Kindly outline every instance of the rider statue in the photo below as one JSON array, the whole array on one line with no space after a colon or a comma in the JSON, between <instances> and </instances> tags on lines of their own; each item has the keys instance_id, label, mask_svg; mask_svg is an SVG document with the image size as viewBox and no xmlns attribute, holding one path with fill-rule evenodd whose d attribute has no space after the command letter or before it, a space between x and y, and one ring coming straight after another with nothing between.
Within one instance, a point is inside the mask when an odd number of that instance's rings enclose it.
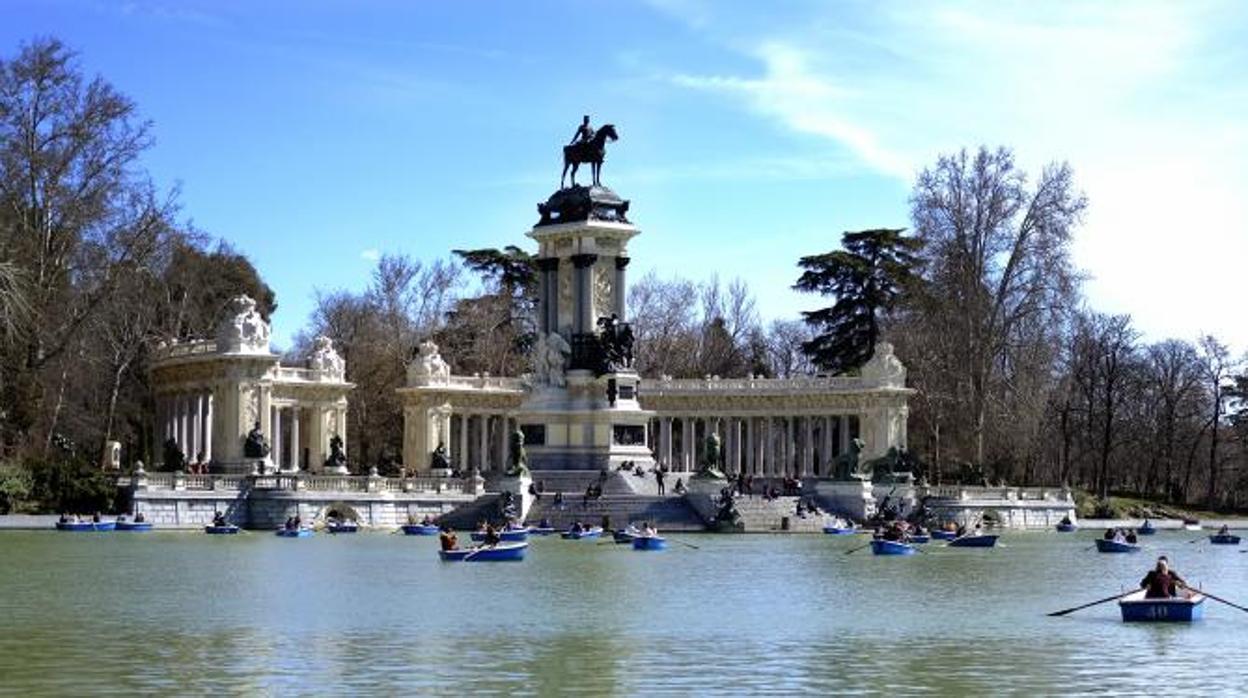
<instances>
[{"instance_id":1,"label":"rider statue","mask_svg":"<svg viewBox=\"0 0 1248 698\"><path fill-rule=\"evenodd\" d=\"M569 145L582 144L588 143L592 141L596 132L590 125L590 115L584 115L582 123L578 127L573 139L569 143Z\"/></svg>"}]
</instances>

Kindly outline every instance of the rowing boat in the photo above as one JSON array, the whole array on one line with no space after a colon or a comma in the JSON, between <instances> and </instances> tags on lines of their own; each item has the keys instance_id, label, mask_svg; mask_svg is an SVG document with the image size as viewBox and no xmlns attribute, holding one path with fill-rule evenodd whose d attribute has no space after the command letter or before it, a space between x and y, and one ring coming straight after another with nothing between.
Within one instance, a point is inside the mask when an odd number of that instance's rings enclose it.
<instances>
[{"instance_id":1,"label":"rowing boat","mask_svg":"<svg viewBox=\"0 0 1248 698\"><path fill-rule=\"evenodd\" d=\"M120 531L149 531L153 530L153 523L145 521L140 522L132 521L116 521L115 530Z\"/></svg>"},{"instance_id":2,"label":"rowing boat","mask_svg":"<svg viewBox=\"0 0 1248 698\"><path fill-rule=\"evenodd\" d=\"M578 531L569 530L561 534L561 538L571 540L599 538L603 532L602 528L598 526L594 526Z\"/></svg>"},{"instance_id":3,"label":"rowing boat","mask_svg":"<svg viewBox=\"0 0 1248 698\"><path fill-rule=\"evenodd\" d=\"M823 533L831 535L850 535L855 534L858 532L856 528L852 527L841 527L833 525L828 525L823 527Z\"/></svg>"},{"instance_id":4,"label":"rowing boat","mask_svg":"<svg viewBox=\"0 0 1248 698\"><path fill-rule=\"evenodd\" d=\"M1203 615L1203 604L1205 596L1197 592L1188 597L1164 598L1145 598L1146 591L1140 589L1120 599L1119 603L1123 622L1189 622L1201 619Z\"/></svg>"},{"instance_id":5,"label":"rowing boat","mask_svg":"<svg viewBox=\"0 0 1248 698\"><path fill-rule=\"evenodd\" d=\"M1056 530L1059 532L1075 532L1078 528L1075 524L1071 523L1060 523L1056 525Z\"/></svg>"},{"instance_id":6,"label":"rowing boat","mask_svg":"<svg viewBox=\"0 0 1248 698\"><path fill-rule=\"evenodd\" d=\"M1099 538L1094 540L1098 551L1104 553L1129 553L1138 552L1142 549L1138 544L1134 544L1123 542Z\"/></svg>"},{"instance_id":7,"label":"rowing boat","mask_svg":"<svg viewBox=\"0 0 1248 698\"><path fill-rule=\"evenodd\" d=\"M956 538L948 542L948 547L963 547L986 548L991 548L995 546L999 536L994 534L982 534L980 535L968 535Z\"/></svg>"},{"instance_id":8,"label":"rowing boat","mask_svg":"<svg viewBox=\"0 0 1248 698\"><path fill-rule=\"evenodd\" d=\"M1220 545L1238 545L1241 540L1240 536L1229 534L1215 534L1209 536L1211 544Z\"/></svg>"},{"instance_id":9,"label":"rowing boat","mask_svg":"<svg viewBox=\"0 0 1248 698\"><path fill-rule=\"evenodd\" d=\"M326 527L328 532L332 534L348 534L357 533L359 529L357 522L347 521L328 523Z\"/></svg>"},{"instance_id":10,"label":"rowing boat","mask_svg":"<svg viewBox=\"0 0 1248 698\"><path fill-rule=\"evenodd\" d=\"M224 525L209 525L205 526L204 530L206 534L217 535L232 535L237 534L241 531L238 526L230 524L226 524Z\"/></svg>"},{"instance_id":11,"label":"rowing boat","mask_svg":"<svg viewBox=\"0 0 1248 698\"><path fill-rule=\"evenodd\" d=\"M406 524L401 527L405 535L426 536L434 536L439 534L440 530L437 525L429 524Z\"/></svg>"},{"instance_id":12,"label":"rowing boat","mask_svg":"<svg viewBox=\"0 0 1248 698\"><path fill-rule=\"evenodd\" d=\"M439 550L440 560L447 561L517 561L523 559L528 546L528 542L518 542L514 543L503 543L496 546L448 550Z\"/></svg>"},{"instance_id":13,"label":"rowing boat","mask_svg":"<svg viewBox=\"0 0 1248 698\"><path fill-rule=\"evenodd\" d=\"M620 544L625 544L630 543L635 539L641 535L639 530L631 526L613 531L612 535L615 543Z\"/></svg>"},{"instance_id":14,"label":"rowing boat","mask_svg":"<svg viewBox=\"0 0 1248 698\"><path fill-rule=\"evenodd\" d=\"M518 542L527 540L529 530L523 528L521 529L504 530L497 533L501 541L508 542ZM484 542L487 533L481 531L475 531L470 534L471 539L475 542Z\"/></svg>"},{"instance_id":15,"label":"rowing boat","mask_svg":"<svg viewBox=\"0 0 1248 698\"><path fill-rule=\"evenodd\" d=\"M556 529L552 527L531 526L528 530L530 535L541 536L547 536L555 533Z\"/></svg>"},{"instance_id":16,"label":"rowing boat","mask_svg":"<svg viewBox=\"0 0 1248 698\"><path fill-rule=\"evenodd\" d=\"M938 540L950 541L956 539L958 536L955 531L942 530L932 531L931 538Z\"/></svg>"},{"instance_id":17,"label":"rowing boat","mask_svg":"<svg viewBox=\"0 0 1248 698\"><path fill-rule=\"evenodd\" d=\"M284 528L282 529L278 529L275 533L278 537L291 538L307 538L314 535L314 531L309 528L296 528L288 529Z\"/></svg>"},{"instance_id":18,"label":"rowing boat","mask_svg":"<svg viewBox=\"0 0 1248 698\"><path fill-rule=\"evenodd\" d=\"M649 536L638 535L632 538L632 546L634 550L661 550L666 549L667 543L665 539L657 535Z\"/></svg>"},{"instance_id":19,"label":"rowing boat","mask_svg":"<svg viewBox=\"0 0 1248 698\"><path fill-rule=\"evenodd\" d=\"M874 555L888 555L899 556L912 555L916 553L917 549L911 545L899 542L877 539L870 542L872 551Z\"/></svg>"}]
</instances>

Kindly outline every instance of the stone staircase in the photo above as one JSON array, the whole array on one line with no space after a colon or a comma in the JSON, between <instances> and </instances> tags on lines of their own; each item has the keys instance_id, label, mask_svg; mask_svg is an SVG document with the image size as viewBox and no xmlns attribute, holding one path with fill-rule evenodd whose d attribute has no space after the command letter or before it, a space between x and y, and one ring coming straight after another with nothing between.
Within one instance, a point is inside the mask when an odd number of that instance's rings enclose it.
<instances>
[{"instance_id":1,"label":"stone staircase","mask_svg":"<svg viewBox=\"0 0 1248 698\"><path fill-rule=\"evenodd\" d=\"M796 507L799 497L789 496L768 500L760 496L737 497L735 504L742 517L746 532L778 532L783 531L799 533L821 533L825 517L821 515L816 516L807 514L805 518L799 518L796 514ZM788 521L787 529L784 522L787 517Z\"/></svg>"},{"instance_id":2,"label":"stone staircase","mask_svg":"<svg viewBox=\"0 0 1248 698\"><path fill-rule=\"evenodd\" d=\"M504 523L500 509L500 497L498 493L482 494L472 501L462 505L451 511L435 519L439 525L448 525L455 529L462 530L475 530L480 520L487 520L497 524Z\"/></svg>"},{"instance_id":3,"label":"stone staircase","mask_svg":"<svg viewBox=\"0 0 1248 698\"><path fill-rule=\"evenodd\" d=\"M622 494L606 494L602 497L584 504L582 495L570 496L566 494L563 505L557 508L548 483L547 492L530 510L526 522L534 525L545 517L557 529L566 529L578 520L590 525L603 525L604 517L609 520L610 528L621 528L632 522L650 521L661 530L684 531L705 531L705 523L683 497Z\"/></svg>"}]
</instances>

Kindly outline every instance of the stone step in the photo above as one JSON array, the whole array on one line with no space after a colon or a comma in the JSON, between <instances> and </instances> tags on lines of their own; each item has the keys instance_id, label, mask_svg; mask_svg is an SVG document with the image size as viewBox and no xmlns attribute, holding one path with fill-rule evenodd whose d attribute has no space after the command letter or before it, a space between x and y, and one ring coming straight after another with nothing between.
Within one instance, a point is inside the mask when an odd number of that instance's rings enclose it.
<instances>
[{"instance_id":1,"label":"stone step","mask_svg":"<svg viewBox=\"0 0 1248 698\"><path fill-rule=\"evenodd\" d=\"M580 499L567 499L561 508L555 506L551 497L546 496L532 507L526 521L533 524L546 517L555 528L565 529L578 520L588 524L600 525L604 516L609 518L611 527L616 528L622 527L631 522L650 521L661 528L672 530L701 531L705 528L704 522L682 497L669 497L622 495L605 495L584 505Z\"/></svg>"}]
</instances>

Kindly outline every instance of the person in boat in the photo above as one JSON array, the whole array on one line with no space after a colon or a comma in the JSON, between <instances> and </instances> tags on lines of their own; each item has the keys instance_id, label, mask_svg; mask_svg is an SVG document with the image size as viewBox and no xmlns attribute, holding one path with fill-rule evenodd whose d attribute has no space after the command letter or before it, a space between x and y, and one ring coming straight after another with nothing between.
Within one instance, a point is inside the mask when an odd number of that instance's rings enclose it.
<instances>
[{"instance_id":1,"label":"person in boat","mask_svg":"<svg viewBox=\"0 0 1248 698\"><path fill-rule=\"evenodd\" d=\"M1143 522L1141 526L1141 529L1149 529L1153 528L1153 527L1149 519L1146 518Z\"/></svg>"},{"instance_id":2,"label":"person in boat","mask_svg":"<svg viewBox=\"0 0 1248 698\"><path fill-rule=\"evenodd\" d=\"M226 525L225 516L219 511L214 511L213 520L213 526L222 527Z\"/></svg>"},{"instance_id":3,"label":"person in boat","mask_svg":"<svg viewBox=\"0 0 1248 698\"><path fill-rule=\"evenodd\" d=\"M1127 541L1125 533L1122 529L1114 529L1114 535L1112 540L1117 543L1126 543Z\"/></svg>"},{"instance_id":4,"label":"person in boat","mask_svg":"<svg viewBox=\"0 0 1248 698\"><path fill-rule=\"evenodd\" d=\"M298 529L302 528L302 521L300 516L296 515L294 518L294 529Z\"/></svg>"},{"instance_id":5,"label":"person in boat","mask_svg":"<svg viewBox=\"0 0 1248 698\"><path fill-rule=\"evenodd\" d=\"M293 521L293 517L288 517L286 521L284 522L283 527L286 530L292 530L294 527Z\"/></svg>"},{"instance_id":6,"label":"person in boat","mask_svg":"<svg viewBox=\"0 0 1248 698\"><path fill-rule=\"evenodd\" d=\"M803 503L800 499L796 506L796 516L799 518L806 518L806 511Z\"/></svg>"},{"instance_id":7,"label":"person in boat","mask_svg":"<svg viewBox=\"0 0 1248 698\"><path fill-rule=\"evenodd\" d=\"M1226 536L1230 535L1229 525L1224 524L1219 528L1217 535L1220 536Z\"/></svg>"},{"instance_id":8,"label":"person in boat","mask_svg":"<svg viewBox=\"0 0 1248 698\"><path fill-rule=\"evenodd\" d=\"M139 523L143 523L147 521L143 512L139 512L134 515L134 522Z\"/></svg>"},{"instance_id":9,"label":"person in boat","mask_svg":"<svg viewBox=\"0 0 1248 698\"><path fill-rule=\"evenodd\" d=\"M1111 541L1115 540L1116 534L1116 529L1112 528L1107 528L1103 536L1103 540Z\"/></svg>"},{"instance_id":10,"label":"person in boat","mask_svg":"<svg viewBox=\"0 0 1248 698\"><path fill-rule=\"evenodd\" d=\"M487 524L482 541L483 545L487 547L496 547L501 541L501 537L498 532L492 524Z\"/></svg>"},{"instance_id":11,"label":"person in boat","mask_svg":"<svg viewBox=\"0 0 1248 698\"><path fill-rule=\"evenodd\" d=\"M658 533L657 529L648 521L643 523L640 535L643 537L656 537Z\"/></svg>"},{"instance_id":12,"label":"person in boat","mask_svg":"<svg viewBox=\"0 0 1248 698\"><path fill-rule=\"evenodd\" d=\"M573 533L577 534L582 533L586 530L584 526L581 521L577 520L572 525L569 530Z\"/></svg>"},{"instance_id":13,"label":"person in boat","mask_svg":"<svg viewBox=\"0 0 1248 698\"><path fill-rule=\"evenodd\" d=\"M93 514L92 521L95 523L99 523L101 520L101 516L99 512L97 510L97 512Z\"/></svg>"},{"instance_id":14,"label":"person in boat","mask_svg":"<svg viewBox=\"0 0 1248 698\"><path fill-rule=\"evenodd\" d=\"M553 500L555 507L559 510L564 510L564 500L562 491L557 491L554 496L554 500Z\"/></svg>"},{"instance_id":15,"label":"person in boat","mask_svg":"<svg viewBox=\"0 0 1248 698\"><path fill-rule=\"evenodd\" d=\"M1072 521L1068 515L1066 515L1060 520L1059 525L1068 526L1072 525Z\"/></svg>"},{"instance_id":16,"label":"person in boat","mask_svg":"<svg viewBox=\"0 0 1248 698\"><path fill-rule=\"evenodd\" d=\"M1178 596L1178 589L1186 586L1185 581L1174 571L1169 566L1167 556L1160 556L1157 561L1155 568L1147 574L1140 584L1141 588L1145 589L1145 598L1171 598Z\"/></svg>"},{"instance_id":17,"label":"person in boat","mask_svg":"<svg viewBox=\"0 0 1248 698\"><path fill-rule=\"evenodd\" d=\"M421 519L420 525L424 526L428 526L433 525L433 521L431 517L427 514Z\"/></svg>"},{"instance_id":18,"label":"person in boat","mask_svg":"<svg viewBox=\"0 0 1248 698\"><path fill-rule=\"evenodd\" d=\"M1134 545L1138 543L1137 535L1134 529L1127 529L1125 536L1125 542L1129 544Z\"/></svg>"},{"instance_id":19,"label":"person in boat","mask_svg":"<svg viewBox=\"0 0 1248 698\"><path fill-rule=\"evenodd\" d=\"M674 488L674 492L679 495L682 495L686 493L686 488L682 478L678 478L675 484Z\"/></svg>"},{"instance_id":20,"label":"person in boat","mask_svg":"<svg viewBox=\"0 0 1248 698\"><path fill-rule=\"evenodd\" d=\"M458 542L457 537L453 530L448 525L442 527L439 537L441 549L445 551L454 550L458 548Z\"/></svg>"},{"instance_id":21,"label":"person in boat","mask_svg":"<svg viewBox=\"0 0 1248 698\"><path fill-rule=\"evenodd\" d=\"M59 518L57 522L64 524L69 522L70 520L69 516L65 513L62 513Z\"/></svg>"}]
</instances>

